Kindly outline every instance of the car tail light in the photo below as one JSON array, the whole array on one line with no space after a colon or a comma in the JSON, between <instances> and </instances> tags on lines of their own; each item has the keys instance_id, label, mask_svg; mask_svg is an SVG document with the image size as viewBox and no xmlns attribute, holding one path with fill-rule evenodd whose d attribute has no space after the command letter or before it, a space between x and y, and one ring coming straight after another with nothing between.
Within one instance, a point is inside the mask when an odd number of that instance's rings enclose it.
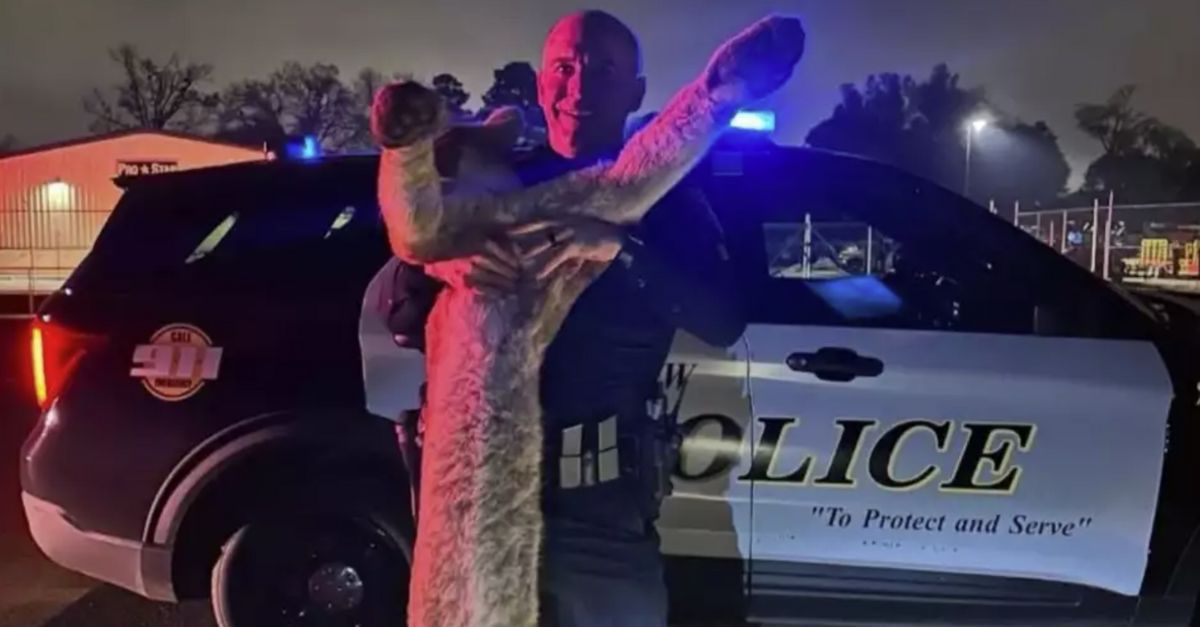
<instances>
[{"instance_id":1,"label":"car tail light","mask_svg":"<svg viewBox=\"0 0 1200 627\"><path fill-rule=\"evenodd\" d=\"M45 367L44 350L44 334L41 327L33 325L31 336L31 350L35 395L39 406L44 407L48 396Z\"/></svg>"},{"instance_id":2,"label":"car tail light","mask_svg":"<svg viewBox=\"0 0 1200 627\"><path fill-rule=\"evenodd\" d=\"M97 343L97 337L75 331L51 322L48 316L44 316L34 323L31 333L31 349L34 389L38 405L43 409L56 397L87 351Z\"/></svg>"}]
</instances>

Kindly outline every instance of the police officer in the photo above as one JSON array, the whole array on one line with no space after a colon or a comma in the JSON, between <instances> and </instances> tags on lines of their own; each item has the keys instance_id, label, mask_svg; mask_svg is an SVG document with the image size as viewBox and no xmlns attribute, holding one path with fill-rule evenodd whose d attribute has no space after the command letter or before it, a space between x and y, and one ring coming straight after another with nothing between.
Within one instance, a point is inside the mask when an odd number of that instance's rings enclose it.
<instances>
[{"instance_id":1,"label":"police officer","mask_svg":"<svg viewBox=\"0 0 1200 627\"><path fill-rule=\"evenodd\" d=\"M715 345L728 346L739 338L745 325L720 230L701 194L685 181L656 205L636 228L626 229L595 220L577 219L545 225L546 242L520 259L514 250L498 246L475 258L463 281L474 289L504 293L522 272L548 273L560 263L579 258L610 264L604 272L580 297L547 351L542 373L541 399L546 423L545 543L543 553L543 625L578 627L605 625L665 627L667 603L659 541L654 525L662 498L668 493L677 439L669 413L663 411L658 380L676 330L682 328ZM553 26L545 41L538 79L538 100L546 118L549 145L519 160L518 175L530 185L617 154L623 144L627 117L641 107L645 89L638 39L625 24L605 12L589 11L566 15Z\"/></svg>"}]
</instances>

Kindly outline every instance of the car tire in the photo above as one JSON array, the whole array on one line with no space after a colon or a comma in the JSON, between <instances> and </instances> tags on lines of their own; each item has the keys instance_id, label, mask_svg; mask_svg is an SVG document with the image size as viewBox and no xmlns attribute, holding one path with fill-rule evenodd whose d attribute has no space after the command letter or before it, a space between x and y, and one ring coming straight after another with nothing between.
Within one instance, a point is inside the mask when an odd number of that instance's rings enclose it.
<instances>
[{"instance_id":1,"label":"car tire","mask_svg":"<svg viewBox=\"0 0 1200 627\"><path fill-rule=\"evenodd\" d=\"M223 546L211 574L211 594L214 617L220 627L250 627L333 626L392 627L405 624L411 556L411 525L404 507L406 490L402 485L389 488L352 483L306 487L290 496L272 501L232 534Z\"/></svg>"}]
</instances>

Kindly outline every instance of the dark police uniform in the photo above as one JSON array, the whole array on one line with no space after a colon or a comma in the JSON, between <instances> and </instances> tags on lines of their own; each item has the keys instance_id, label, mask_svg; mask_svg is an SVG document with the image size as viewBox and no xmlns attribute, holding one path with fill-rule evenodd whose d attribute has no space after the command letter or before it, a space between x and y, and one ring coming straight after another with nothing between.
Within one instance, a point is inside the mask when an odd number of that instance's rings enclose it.
<instances>
[{"instance_id":1,"label":"dark police uniform","mask_svg":"<svg viewBox=\"0 0 1200 627\"><path fill-rule=\"evenodd\" d=\"M543 624L566 627L666 625L667 600L655 521L675 463L676 438L669 412L662 412L658 379L677 329L683 329L714 345L729 346L741 336L745 323L720 228L699 190L684 182L663 199L629 233L620 254L577 301L546 353L540 391L545 420L546 448L543 499L546 524L543 557ZM544 148L518 161L518 174L528 186L589 163L567 160Z\"/></svg>"}]
</instances>

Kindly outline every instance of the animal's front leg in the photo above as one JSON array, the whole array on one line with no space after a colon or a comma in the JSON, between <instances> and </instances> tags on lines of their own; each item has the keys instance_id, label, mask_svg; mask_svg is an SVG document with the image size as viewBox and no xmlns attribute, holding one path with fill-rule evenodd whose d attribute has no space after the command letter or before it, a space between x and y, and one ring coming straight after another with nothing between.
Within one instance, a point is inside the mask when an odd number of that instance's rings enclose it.
<instances>
[{"instance_id":1,"label":"animal's front leg","mask_svg":"<svg viewBox=\"0 0 1200 627\"><path fill-rule=\"evenodd\" d=\"M447 113L439 95L414 81L389 84L376 95L371 112L372 133L382 149L378 171L377 193L393 252L400 258L413 263L426 263L456 258L477 252L484 236L462 213L461 205L445 202L441 178L436 166L434 141L447 127Z\"/></svg>"}]
</instances>

